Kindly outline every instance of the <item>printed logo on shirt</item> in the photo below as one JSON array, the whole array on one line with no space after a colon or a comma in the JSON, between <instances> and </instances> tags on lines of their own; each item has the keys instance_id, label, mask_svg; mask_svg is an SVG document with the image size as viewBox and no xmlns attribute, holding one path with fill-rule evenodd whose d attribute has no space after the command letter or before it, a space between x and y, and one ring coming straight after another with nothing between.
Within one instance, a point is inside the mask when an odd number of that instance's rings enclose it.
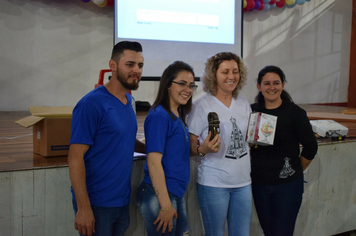
<instances>
[{"instance_id":1,"label":"printed logo on shirt","mask_svg":"<svg viewBox=\"0 0 356 236\"><path fill-rule=\"evenodd\" d=\"M291 166L289 162L290 158L286 157L287 158L284 158L285 163L281 171L280 170L279 178L287 178L288 176L292 176L295 172L295 171Z\"/></svg>"},{"instance_id":2,"label":"printed logo on shirt","mask_svg":"<svg viewBox=\"0 0 356 236\"><path fill-rule=\"evenodd\" d=\"M246 155L247 155L247 149L245 143L244 138L240 129L237 125L236 123L236 119L232 117L230 119L233 128L231 133L230 140L225 156L227 158L236 159L241 158Z\"/></svg>"}]
</instances>

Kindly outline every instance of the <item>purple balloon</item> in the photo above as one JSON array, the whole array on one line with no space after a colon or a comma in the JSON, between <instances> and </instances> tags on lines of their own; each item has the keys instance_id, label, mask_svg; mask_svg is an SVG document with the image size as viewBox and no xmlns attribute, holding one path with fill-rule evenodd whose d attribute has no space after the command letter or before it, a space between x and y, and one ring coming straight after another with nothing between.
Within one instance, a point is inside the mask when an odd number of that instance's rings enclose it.
<instances>
[{"instance_id":1,"label":"purple balloon","mask_svg":"<svg viewBox=\"0 0 356 236\"><path fill-rule=\"evenodd\" d=\"M259 0L255 0L255 4L254 9L258 10L261 6L261 2Z\"/></svg>"},{"instance_id":2,"label":"purple balloon","mask_svg":"<svg viewBox=\"0 0 356 236\"><path fill-rule=\"evenodd\" d=\"M86 3L92 1L90 0L83 0L81 1Z\"/></svg>"}]
</instances>

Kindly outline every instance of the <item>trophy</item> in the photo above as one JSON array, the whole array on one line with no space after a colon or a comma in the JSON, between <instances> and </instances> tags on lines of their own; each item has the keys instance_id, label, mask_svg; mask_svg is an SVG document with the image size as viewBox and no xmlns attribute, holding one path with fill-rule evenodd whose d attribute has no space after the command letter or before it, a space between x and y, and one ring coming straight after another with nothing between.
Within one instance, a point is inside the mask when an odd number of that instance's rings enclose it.
<instances>
[{"instance_id":1,"label":"trophy","mask_svg":"<svg viewBox=\"0 0 356 236\"><path fill-rule=\"evenodd\" d=\"M211 130L211 135L210 142L215 136L215 135L220 133L220 129L219 125L220 123L218 115L214 112L210 112L207 117L208 121L209 129L210 132Z\"/></svg>"}]
</instances>

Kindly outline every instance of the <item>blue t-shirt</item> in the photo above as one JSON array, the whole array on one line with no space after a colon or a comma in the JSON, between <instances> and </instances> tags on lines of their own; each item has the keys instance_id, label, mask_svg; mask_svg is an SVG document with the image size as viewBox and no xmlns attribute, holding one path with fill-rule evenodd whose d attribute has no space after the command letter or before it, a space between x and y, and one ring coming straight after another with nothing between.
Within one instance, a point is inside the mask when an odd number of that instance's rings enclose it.
<instances>
[{"instance_id":1,"label":"blue t-shirt","mask_svg":"<svg viewBox=\"0 0 356 236\"><path fill-rule=\"evenodd\" d=\"M145 120L144 127L145 133L146 153L154 152L158 152L163 154L161 162L163 167L168 192L172 193L181 199L184 195L190 178L190 138L187 127L184 124L182 120L178 117L174 120L163 107L160 105L150 111ZM146 160L145 169L145 175L143 181L152 184L149 176L147 162Z\"/></svg>"},{"instance_id":2,"label":"blue t-shirt","mask_svg":"<svg viewBox=\"0 0 356 236\"><path fill-rule=\"evenodd\" d=\"M70 144L86 144L90 146L84 157L86 172L86 179L87 189L91 205L107 207L118 207L126 205L130 203L131 186L130 182L137 129L137 121L133 105L133 98L127 92L127 104L125 105L108 91L105 86L101 86L90 92L80 100L73 110L71 139ZM75 197L72 188L73 200Z\"/></svg>"}]
</instances>

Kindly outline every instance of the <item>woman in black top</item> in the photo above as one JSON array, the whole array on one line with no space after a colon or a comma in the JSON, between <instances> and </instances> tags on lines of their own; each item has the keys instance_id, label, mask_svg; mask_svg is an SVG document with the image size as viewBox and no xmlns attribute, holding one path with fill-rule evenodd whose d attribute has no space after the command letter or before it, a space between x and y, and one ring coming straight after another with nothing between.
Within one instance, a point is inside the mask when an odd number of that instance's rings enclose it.
<instances>
[{"instance_id":1,"label":"woman in black top","mask_svg":"<svg viewBox=\"0 0 356 236\"><path fill-rule=\"evenodd\" d=\"M257 102L251 105L252 111L273 115L278 117L275 132L274 144L270 146L262 146L256 145L251 147L251 164L252 189L256 209L261 226L266 236L292 236L294 229L297 216L302 201L303 187L303 172L308 166L316 154L317 150L317 143L307 116L305 111L294 103L289 94L283 89L286 81L284 73L279 67L273 66L267 66L258 73L257 86L259 92L255 100ZM303 146L301 154L300 152L300 143Z\"/></svg>"}]
</instances>

